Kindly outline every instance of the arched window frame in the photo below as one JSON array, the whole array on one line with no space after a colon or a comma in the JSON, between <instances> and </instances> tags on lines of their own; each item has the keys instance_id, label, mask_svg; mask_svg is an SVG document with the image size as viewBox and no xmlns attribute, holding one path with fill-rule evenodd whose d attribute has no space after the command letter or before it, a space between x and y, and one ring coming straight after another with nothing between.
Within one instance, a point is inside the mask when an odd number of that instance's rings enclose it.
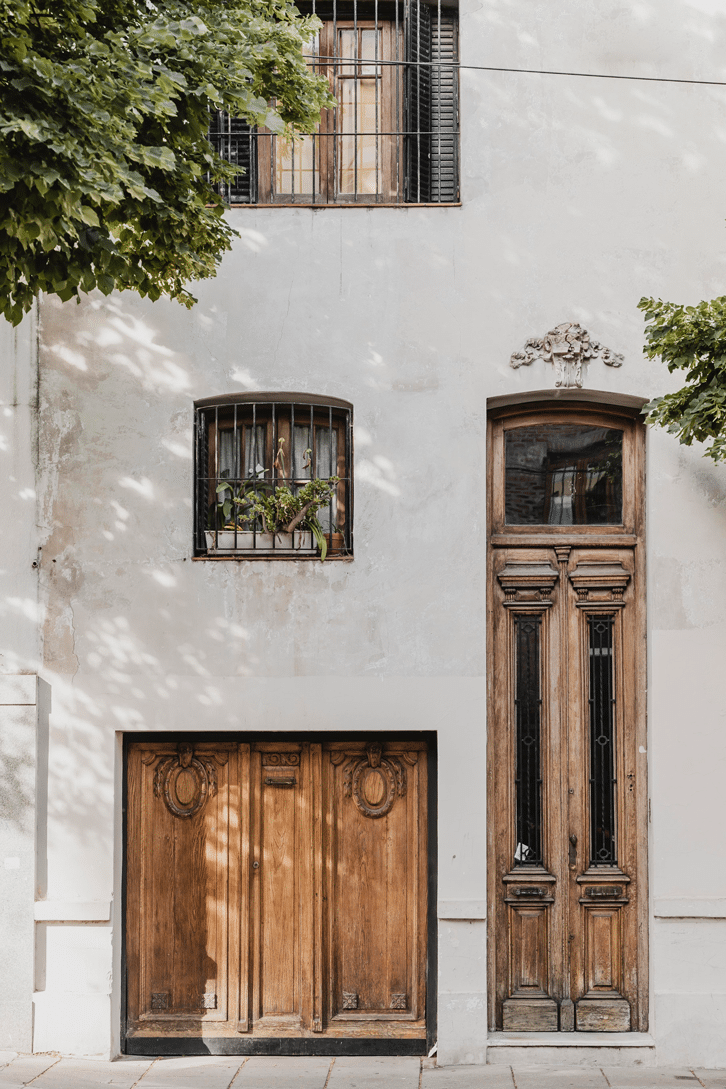
<instances>
[{"instance_id":1,"label":"arched window frame","mask_svg":"<svg viewBox=\"0 0 726 1089\"><path fill-rule=\"evenodd\" d=\"M296 494L309 480L339 477L330 499L317 515L326 540L327 559L353 558L353 405L343 399L293 392L253 392L208 397L195 402L194 456L195 460L194 525L194 554L197 559L280 560L320 559L320 551L313 536L301 526L292 533L268 533L260 521L227 530L216 507L220 497L232 500L246 494L270 495L273 489L285 484ZM228 493L221 494L218 488L229 482ZM231 465L221 464L222 456L233 459Z\"/></svg>"},{"instance_id":2,"label":"arched window frame","mask_svg":"<svg viewBox=\"0 0 726 1089\"><path fill-rule=\"evenodd\" d=\"M644 522L645 432L641 411L646 399L628 395L618 395L606 400L606 395L588 391L559 391L556 397L548 391L489 399L488 514L489 540L495 546L524 544L524 539L533 545L551 544L559 535L576 545L611 545L633 546L643 534ZM505 520L505 484L504 439L507 430L543 423L584 424L598 427L617 428L623 430L623 476L622 521L621 525L508 525Z\"/></svg>"}]
</instances>

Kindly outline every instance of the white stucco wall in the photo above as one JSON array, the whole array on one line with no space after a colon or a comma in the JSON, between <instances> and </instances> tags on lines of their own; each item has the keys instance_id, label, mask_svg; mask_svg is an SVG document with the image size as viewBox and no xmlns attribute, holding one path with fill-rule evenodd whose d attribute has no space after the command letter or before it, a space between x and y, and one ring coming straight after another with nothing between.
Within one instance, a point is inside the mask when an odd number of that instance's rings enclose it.
<instances>
[{"instance_id":1,"label":"white stucco wall","mask_svg":"<svg viewBox=\"0 0 726 1089\"><path fill-rule=\"evenodd\" d=\"M190 313L171 303L148 304L126 295L42 307L38 467L43 655L41 673L54 693L48 748L47 886L41 893L61 917L39 923L35 1047L98 1055L115 1052L118 1036L120 851L119 732L133 730L421 729L439 731L439 900L445 903L440 935L439 1058L445 1062L483 1061L486 1055L485 828L485 418L487 397L554 386L548 364L511 370L510 354L561 321L576 320L626 360L620 371L592 362L584 381L592 389L652 396L672 382L660 364L644 362L638 299L646 293L689 302L723 291L726 151L725 88L468 71L461 74L462 208L243 210L232 213L241 237ZM726 472L655 433L648 448L649 760L651 780L652 1026L660 1062L726 1064L725 1012L726 860L720 806L726 759L720 662L726 648ZM255 389L307 391L347 398L355 405L355 560L351 563L209 563L192 561L192 404L196 397ZM466 0L460 30L462 63L705 79L722 76L726 19L717 2L562 4ZM32 625L4 633L4 646L24 661L32 656Z\"/></svg>"}]
</instances>

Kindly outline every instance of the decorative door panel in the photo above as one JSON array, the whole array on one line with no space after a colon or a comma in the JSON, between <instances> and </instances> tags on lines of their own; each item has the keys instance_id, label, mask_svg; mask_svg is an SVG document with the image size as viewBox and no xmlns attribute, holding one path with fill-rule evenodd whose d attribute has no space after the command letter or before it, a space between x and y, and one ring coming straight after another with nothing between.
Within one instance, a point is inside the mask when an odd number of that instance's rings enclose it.
<instances>
[{"instance_id":1,"label":"decorative door panel","mask_svg":"<svg viewBox=\"0 0 726 1089\"><path fill-rule=\"evenodd\" d=\"M346 745L342 743L323 753L327 772L328 832L326 839L327 885L326 892L329 969L328 1018L343 1030L346 1023L386 1022L386 1034L393 1034L397 1023L401 1033L423 1031L424 991L422 959L425 954L426 908L425 803L426 757L424 745Z\"/></svg>"},{"instance_id":2,"label":"decorative door panel","mask_svg":"<svg viewBox=\"0 0 726 1089\"><path fill-rule=\"evenodd\" d=\"M644 733L642 515L638 467L642 458L642 435L634 420L574 408L571 413L503 414L493 423L490 480L490 685L489 700L490 940L491 1028L509 1031L625 1031L647 1027L644 864L646 789Z\"/></svg>"},{"instance_id":3,"label":"decorative door panel","mask_svg":"<svg viewBox=\"0 0 726 1089\"><path fill-rule=\"evenodd\" d=\"M302 1026L304 1009L308 1004L309 981L305 977L304 966L309 962L312 939L311 841L312 831L310 764L310 745L273 742L254 746L251 754L252 846L251 854L253 955L252 960L252 1019L258 1030L278 1035Z\"/></svg>"},{"instance_id":4,"label":"decorative door panel","mask_svg":"<svg viewBox=\"0 0 726 1089\"><path fill-rule=\"evenodd\" d=\"M421 743L305 742L211 743L195 738L178 744L132 744L128 759L127 898L128 1037L210 1036L276 1038L328 1035L425 1038L425 997L427 869L426 746Z\"/></svg>"},{"instance_id":5,"label":"decorative door panel","mask_svg":"<svg viewBox=\"0 0 726 1089\"><path fill-rule=\"evenodd\" d=\"M134 815L129 822L127 900L128 1018L160 1035L196 1026L228 1023L235 1011L231 1010L228 950L235 927L234 905L230 903L230 873L236 870L234 792L230 785L236 781L236 745L195 745L141 744L134 747L129 760L128 812Z\"/></svg>"}]
</instances>

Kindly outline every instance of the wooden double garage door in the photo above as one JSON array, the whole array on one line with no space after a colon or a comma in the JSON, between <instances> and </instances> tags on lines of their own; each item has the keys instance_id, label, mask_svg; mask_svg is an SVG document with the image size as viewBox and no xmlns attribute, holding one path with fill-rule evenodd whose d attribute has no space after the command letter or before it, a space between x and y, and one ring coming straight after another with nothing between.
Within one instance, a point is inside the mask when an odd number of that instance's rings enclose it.
<instances>
[{"instance_id":1,"label":"wooden double garage door","mask_svg":"<svg viewBox=\"0 0 726 1089\"><path fill-rule=\"evenodd\" d=\"M129 745L127 767L126 974L126 1051L138 1054L190 1051L237 1053L273 1051L333 1053L348 1041L381 1041L387 1053L421 1053L426 1045L427 895L427 747L424 742L330 741L277 741L252 744L191 738L178 743L141 742Z\"/></svg>"}]
</instances>

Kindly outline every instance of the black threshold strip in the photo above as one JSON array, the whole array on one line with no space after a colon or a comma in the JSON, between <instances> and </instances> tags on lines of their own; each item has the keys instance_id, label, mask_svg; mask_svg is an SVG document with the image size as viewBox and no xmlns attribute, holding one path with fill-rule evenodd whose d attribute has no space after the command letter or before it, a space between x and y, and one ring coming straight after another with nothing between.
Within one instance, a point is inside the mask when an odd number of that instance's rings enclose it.
<instances>
[{"instance_id":1,"label":"black threshold strip","mask_svg":"<svg viewBox=\"0 0 726 1089\"><path fill-rule=\"evenodd\" d=\"M421 1056L427 1053L426 1039L419 1039L291 1038L251 1038L212 1037L202 1038L174 1037L128 1037L125 1042L125 1055L150 1056L248 1055L313 1056Z\"/></svg>"}]
</instances>

